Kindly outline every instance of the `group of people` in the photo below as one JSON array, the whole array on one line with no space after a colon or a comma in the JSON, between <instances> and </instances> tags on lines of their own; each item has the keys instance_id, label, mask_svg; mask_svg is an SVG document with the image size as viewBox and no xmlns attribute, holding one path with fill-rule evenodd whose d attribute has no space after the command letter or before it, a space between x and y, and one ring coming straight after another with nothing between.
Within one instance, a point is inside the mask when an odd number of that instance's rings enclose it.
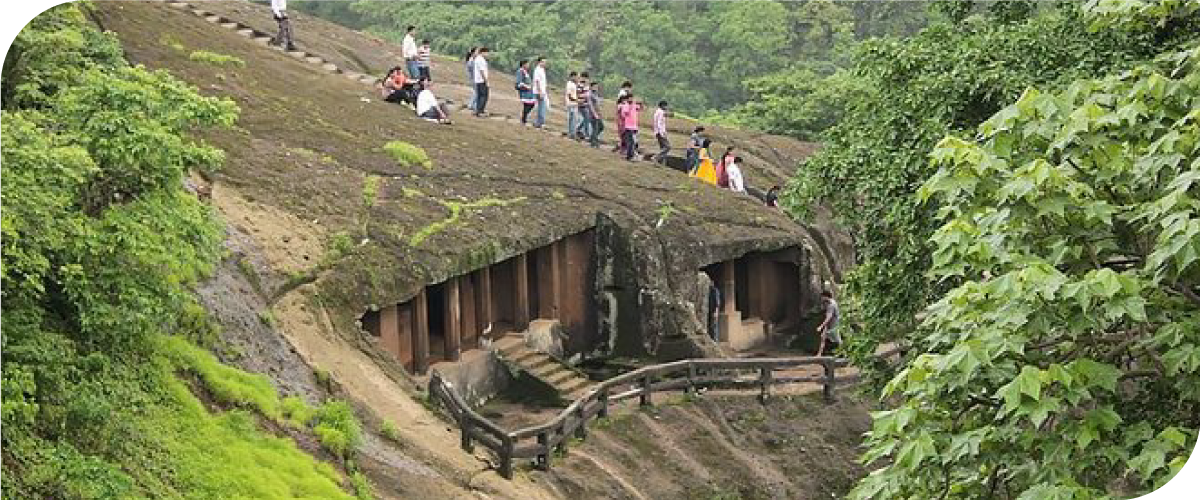
<instances>
[{"instance_id":1,"label":"group of people","mask_svg":"<svg viewBox=\"0 0 1200 500\"><path fill-rule=\"evenodd\" d=\"M421 117L449 124L448 115L431 91L429 39L417 44L415 26L408 26L402 44L405 68L393 68L383 83L384 98L390 102L411 104ZM593 149L599 147L599 139L605 125L601 112L602 95L600 82L587 72L571 71L564 87L564 104L567 114L566 136L577 141L587 141ZM686 169L689 174L710 184L740 193L747 193L742 157L735 154L735 147L728 147L720 157L712 157L712 140L705 136L705 127L699 126L693 130L686 147ZM532 61L521 60L514 75L514 87L522 107L520 121L525 127L544 128L550 105L546 58L539 57ZM633 95L633 82L625 81L617 92L615 123L619 143L612 149L629 161L641 158L639 140L640 117L645 105ZM489 65L490 50L487 46L471 47L464 58L466 74L471 85L471 94L465 106L476 117L486 116L491 84ZM659 101L653 115L653 132L659 149L652 160L664 164L672 147L668 138L666 120L670 113L668 101ZM777 207L779 186L774 186L761 196L768 206Z\"/></svg>"}]
</instances>

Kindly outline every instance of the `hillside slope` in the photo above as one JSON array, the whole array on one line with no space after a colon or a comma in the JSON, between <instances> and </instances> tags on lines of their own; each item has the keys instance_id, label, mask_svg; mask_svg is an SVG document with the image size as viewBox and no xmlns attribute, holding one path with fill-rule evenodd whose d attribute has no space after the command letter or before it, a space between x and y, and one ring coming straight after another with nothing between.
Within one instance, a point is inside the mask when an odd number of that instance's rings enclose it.
<instances>
[{"instance_id":1,"label":"hillside slope","mask_svg":"<svg viewBox=\"0 0 1200 500\"><path fill-rule=\"evenodd\" d=\"M194 179L227 223L229 259L201 292L206 305L222 324L224 340L237 347L226 358L244 368L267 373L283 393L318 398L324 383L356 404L372 430L363 451L366 470L384 498L476 498L477 492L501 498L553 498L567 496L575 481L564 475L559 488L548 488L534 475L519 474L511 483L491 472L484 453L466 454L457 447L457 431L424 406L421 386L363 332L356 320L372 306L406 300L427 284L443 280L485 260L496 260L591 227L601 215L638 228L665 268L687 270L750 251L791 245L814 246L803 230L782 214L748 198L711 187L671 170L644 163L627 163L551 134L531 131L500 120L455 115L455 126L437 126L415 118L407 108L379 102L375 89L262 46L185 11L161 3L98 2L95 21L118 34L131 61L168 72L198 87L203 94L230 97L243 109L235 131L206 134L205 139L227 152L224 170ZM341 64L367 71L383 67L396 48L367 36L296 15L299 43ZM762 149L763 180L789 170L806 146L789 140L721 131ZM396 139L426 150L432 166L402 166L383 147ZM270 22L263 7L239 2L203 2L207 10L225 9L255 23ZM193 55L201 50L243 61L224 64ZM383 421L396 425L395 444L378 437ZM598 476L586 489L616 485L616 477ZM683 490L662 490L663 499ZM445 96L459 92L448 84Z\"/></svg>"}]
</instances>

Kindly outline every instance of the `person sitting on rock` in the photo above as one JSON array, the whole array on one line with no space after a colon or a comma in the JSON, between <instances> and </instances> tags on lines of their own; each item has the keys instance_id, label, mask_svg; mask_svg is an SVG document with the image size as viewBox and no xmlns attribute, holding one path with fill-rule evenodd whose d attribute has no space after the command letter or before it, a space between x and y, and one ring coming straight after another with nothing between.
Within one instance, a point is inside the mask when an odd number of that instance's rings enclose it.
<instances>
[{"instance_id":1,"label":"person sitting on rock","mask_svg":"<svg viewBox=\"0 0 1200 500\"><path fill-rule=\"evenodd\" d=\"M392 68L382 82L381 91L382 98L388 102L399 104L406 104L410 106L415 106L417 99L415 84L407 78L402 67L397 66Z\"/></svg>"},{"instance_id":2,"label":"person sitting on rock","mask_svg":"<svg viewBox=\"0 0 1200 500\"><path fill-rule=\"evenodd\" d=\"M417 97L416 110L419 117L429 120L435 120L439 123L444 124L451 124L448 113L445 109L438 101L431 89L431 81L427 79L423 79L420 83L422 89Z\"/></svg>"}]
</instances>

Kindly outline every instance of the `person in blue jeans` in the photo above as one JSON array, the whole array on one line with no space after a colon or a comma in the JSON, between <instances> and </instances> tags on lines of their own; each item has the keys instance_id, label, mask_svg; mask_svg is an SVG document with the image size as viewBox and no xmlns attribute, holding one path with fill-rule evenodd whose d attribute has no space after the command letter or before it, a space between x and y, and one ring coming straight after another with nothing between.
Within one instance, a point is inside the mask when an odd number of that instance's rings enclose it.
<instances>
[{"instance_id":1,"label":"person in blue jeans","mask_svg":"<svg viewBox=\"0 0 1200 500\"><path fill-rule=\"evenodd\" d=\"M588 94L589 106L591 113L589 141L592 148L599 148L599 137L604 128L604 123L599 113L601 97L600 92L600 81L592 83Z\"/></svg>"},{"instance_id":2,"label":"person in blue jeans","mask_svg":"<svg viewBox=\"0 0 1200 500\"><path fill-rule=\"evenodd\" d=\"M565 85L565 98L564 105L568 114L567 127L565 135L574 140L578 117L578 99L577 72L571 71L569 75L568 79Z\"/></svg>"},{"instance_id":3,"label":"person in blue jeans","mask_svg":"<svg viewBox=\"0 0 1200 500\"><path fill-rule=\"evenodd\" d=\"M536 61L532 76L537 112L533 127L542 128L545 123L547 109L549 105L549 100L546 70L546 62L544 57L538 57Z\"/></svg>"},{"instance_id":4,"label":"person in blue jeans","mask_svg":"<svg viewBox=\"0 0 1200 500\"><path fill-rule=\"evenodd\" d=\"M591 86L589 82L590 76L586 71L580 74L577 84L577 105L579 117L577 127L571 131L570 137L574 139L581 138L587 140L591 134L593 120L597 117L595 113L595 109L591 107Z\"/></svg>"},{"instance_id":5,"label":"person in blue jeans","mask_svg":"<svg viewBox=\"0 0 1200 500\"><path fill-rule=\"evenodd\" d=\"M465 64L467 76L467 82L469 82L470 96L467 101L466 109L474 110L476 106L477 95L473 84L474 78L474 59L478 47L471 47L468 52L465 58Z\"/></svg>"}]
</instances>

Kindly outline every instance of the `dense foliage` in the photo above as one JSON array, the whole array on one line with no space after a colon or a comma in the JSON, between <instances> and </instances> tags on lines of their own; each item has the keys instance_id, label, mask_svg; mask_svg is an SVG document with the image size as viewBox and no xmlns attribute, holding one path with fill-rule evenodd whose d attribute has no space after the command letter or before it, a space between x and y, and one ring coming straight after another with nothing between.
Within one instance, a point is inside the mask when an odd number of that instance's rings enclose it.
<instances>
[{"instance_id":1,"label":"dense foliage","mask_svg":"<svg viewBox=\"0 0 1200 500\"><path fill-rule=\"evenodd\" d=\"M853 65L835 78L852 83L844 91L822 91L843 96L844 107L840 121L825 132L822 150L800 167L785 196L785 204L800 214L812 202L827 203L854 235L860 264L848 277L848 286L857 308L848 314L866 333L853 337L861 352L869 352L877 340L890 340L912 328L917 312L956 283L952 280L936 280L926 275L932 263L930 237L937 226L936 204L921 204L914 192L937 169L927 161L927 154L944 135L971 130L1033 85L1054 88L1082 77L1093 77L1135 65L1196 36L1200 29L1197 19L1175 14L1156 22L1093 31L1080 3L1066 3L1022 12L980 10L954 24L938 23L907 39L877 39L862 43L855 52Z\"/></svg>"},{"instance_id":2,"label":"dense foliage","mask_svg":"<svg viewBox=\"0 0 1200 500\"><path fill-rule=\"evenodd\" d=\"M1196 47L1103 80L1082 80L1055 94L1031 89L980 126L976 140L946 137L932 153L938 172L921 187L921 199L940 201L940 228L935 232L932 276L963 281L929 308L918 342L922 353L891 381L885 393L903 398L898 408L876 414L867 459L893 458L856 489L857 498L976 498L1000 495L1021 498L1089 498L1145 492L1165 482L1186 460L1200 426L1200 48Z\"/></svg>"},{"instance_id":3,"label":"dense foliage","mask_svg":"<svg viewBox=\"0 0 1200 500\"><path fill-rule=\"evenodd\" d=\"M569 71L589 71L614 93L622 81L631 80L650 103L665 98L679 110L695 115L714 109L726 109L742 102L748 95L742 81L804 63L834 61L835 47L848 40L913 31L924 23L924 6L910 2L866 2L844 3L822 0L795 2L757 0L733 2L687 2L665 1L584 2L564 1L534 2L394 2L364 1L346 5L335 2L302 2L298 7L354 27L362 27L400 41L407 25L418 25L418 37L430 39L435 52L460 57L472 46L485 45L491 47L494 67L512 72L519 60L547 56L551 79L561 82Z\"/></svg>"},{"instance_id":4,"label":"dense foliage","mask_svg":"<svg viewBox=\"0 0 1200 500\"><path fill-rule=\"evenodd\" d=\"M949 134L933 148L927 174L909 164L873 165L873 150L857 150L858 179L875 183L888 170L922 186L917 197L896 183L890 200L872 201L892 215L912 210L929 216L928 247L909 230L902 245L929 253L928 261L908 261L910 267L929 270L922 289L935 299L906 340L914 354L882 392L894 408L876 414L864 459L880 467L851 492L853 498L1075 498L1124 497L1152 490L1178 471L1195 443L1200 420L1200 153L1200 40L1195 23L1200 5L1170 0L1158 2L1093 1L1079 26L1095 29L1078 33L1152 44L1164 53L1150 61L1111 64L1105 78L1050 79L1025 91L976 127ZM857 298L869 305L903 289L893 280L872 280L856 275ZM880 224L898 231L923 227L892 218ZM922 295L892 305L923 308ZM859 192L848 203L861 209L869 193ZM867 316L867 324L882 330L881 316ZM876 269L884 269L884 253L875 253ZM963 126L944 115L946 130ZM1071 40L1058 31L1058 43Z\"/></svg>"},{"instance_id":5,"label":"dense foliage","mask_svg":"<svg viewBox=\"0 0 1200 500\"><path fill-rule=\"evenodd\" d=\"M193 342L211 341L214 329L188 287L212 269L223 233L210 210L182 187L188 168L214 168L223 159L220 151L186 137L195 128L233 125L238 109L230 101L204 97L166 73L127 65L115 36L97 31L86 20L78 3L44 12L19 34L4 65L2 226L3 250L0 260L4 313L2 390L3 488L10 498L282 498L300 494L326 498L345 498L337 471L298 450L291 440L260 431L257 419L276 417L279 398L265 378L223 366ZM205 391L211 403L241 409L211 413L192 392Z\"/></svg>"}]
</instances>

